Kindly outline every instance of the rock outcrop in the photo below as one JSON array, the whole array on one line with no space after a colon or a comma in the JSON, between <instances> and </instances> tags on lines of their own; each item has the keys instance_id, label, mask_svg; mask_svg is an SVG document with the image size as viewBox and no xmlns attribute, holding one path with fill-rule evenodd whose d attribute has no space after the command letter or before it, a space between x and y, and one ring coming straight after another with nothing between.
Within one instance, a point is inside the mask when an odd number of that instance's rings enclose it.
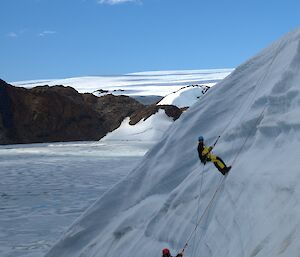
<instances>
[{"instance_id":1,"label":"rock outcrop","mask_svg":"<svg viewBox=\"0 0 300 257\"><path fill-rule=\"evenodd\" d=\"M85 140L98 140L114 129L119 126L124 118L131 115L135 111L144 106L135 100L125 96L120 97L109 95L102 97L97 97L91 94L81 94L71 87L57 86L43 86L27 89L12 86L0 79L0 144L26 143Z\"/></svg>"},{"instance_id":2,"label":"rock outcrop","mask_svg":"<svg viewBox=\"0 0 300 257\"><path fill-rule=\"evenodd\" d=\"M136 124L141 120L145 120L151 116L159 111L159 109L163 109L165 112L167 116L172 117L174 121L179 118L182 113L182 110L177 107L173 105L151 105L146 107L145 107L142 109L137 111L130 116L130 120L129 124L131 125L135 125Z\"/></svg>"},{"instance_id":3,"label":"rock outcrop","mask_svg":"<svg viewBox=\"0 0 300 257\"><path fill-rule=\"evenodd\" d=\"M108 133L119 127L125 117L131 117L130 122L131 126L137 123L142 119L146 120L160 109L164 109L167 115L171 117L175 120L179 118L182 112L178 107L170 105L154 105L146 106L132 98L123 95L119 96L115 96L111 94L99 97L89 93L81 94L71 87L66 87L61 85L53 86L39 86L31 89L27 89L10 85L0 79L0 144L30 143L53 142L80 141L99 140Z\"/></svg>"},{"instance_id":4,"label":"rock outcrop","mask_svg":"<svg viewBox=\"0 0 300 257\"><path fill-rule=\"evenodd\" d=\"M109 132L119 127L122 122L125 118L130 116L134 113L139 111L145 108L143 104L140 103L132 98L123 95L117 96L110 94L101 97L97 97L91 94L83 94L84 100L94 109L99 113L100 113L104 120L104 125L109 128Z\"/></svg>"}]
</instances>

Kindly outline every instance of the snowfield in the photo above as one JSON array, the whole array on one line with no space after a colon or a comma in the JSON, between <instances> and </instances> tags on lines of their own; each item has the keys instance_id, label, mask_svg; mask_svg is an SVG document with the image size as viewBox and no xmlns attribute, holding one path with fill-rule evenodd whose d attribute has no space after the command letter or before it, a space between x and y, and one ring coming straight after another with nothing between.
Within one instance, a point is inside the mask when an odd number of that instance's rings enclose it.
<instances>
[{"instance_id":1,"label":"snowfield","mask_svg":"<svg viewBox=\"0 0 300 257\"><path fill-rule=\"evenodd\" d=\"M1 169L0 196L1 207L0 212L0 257L39 257L45 254L61 235L87 207L94 203L97 198L125 176L135 167L152 143L138 142L115 142L82 142L12 145L0 146L0 165Z\"/></svg>"},{"instance_id":2,"label":"snowfield","mask_svg":"<svg viewBox=\"0 0 300 257\"><path fill-rule=\"evenodd\" d=\"M300 183L300 160L299 156L300 134L300 29L285 36L243 64L224 80L212 88L171 126L161 140L147 153L139 164L128 176L106 193L77 220L46 256L51 257L98 257L135 256L156 257L161 255L161 248L170 247L173 254L182 249L191 235L191 239L185 251L185 256L241 257L278 256L284 257L299 256L300 248ZM212 145L218 136L221 136L213 151L222 157L226 163L234 165L226 179L210 163L203 167L199 162L196 149L198 134L204 135L207 144ZM195 227L208 205L210 206L195 231Z\"/></svg>"},{"instance_id":3,"label":"snowfield","mask_svg":"<svg viewBox=\"0 0 300 257\"><path fill-rule=\"evenodd\" d=\"M208 70L197 70L175 71L157 71L133 73L117 76L96 76L73 78L53 80L37 80L27 81L11 82L12 85L25 87L26 88L31 88L37 86L50 85L48 86L58 85L71 86L81 93L93 93L97 95L102 95L96 92L99 90L107 90L111 93L118 95L122 94L134 97L143 96L164 96L178 90L182 87L192 84L198 84L212 86L230 74L234 69L210 69Z\"/></svg>"}]
</instances>

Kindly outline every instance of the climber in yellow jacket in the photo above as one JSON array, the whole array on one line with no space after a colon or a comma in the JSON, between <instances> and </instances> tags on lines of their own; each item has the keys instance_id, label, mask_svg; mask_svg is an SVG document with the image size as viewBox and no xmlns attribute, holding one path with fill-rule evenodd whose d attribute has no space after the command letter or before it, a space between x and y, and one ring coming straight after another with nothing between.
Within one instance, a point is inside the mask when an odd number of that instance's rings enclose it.
<instances>
[{"instance_id":1,"label":"climber in yellow jacket","mask_svg":"<svg viewBox=\"0 0 300 257\"><path fill-rule=\"evenodd\" d=\"M211 153L213 147L210 146L210 147L205 146L204 142L204 138L201 136L199 136L198 139L198 150L199 158L204 165L209 161L213 162L216 168L224 175L226 175L229 171L231 168L231 166L227 167L223 160L219 157Z\"/></svg>"}]
</instances>

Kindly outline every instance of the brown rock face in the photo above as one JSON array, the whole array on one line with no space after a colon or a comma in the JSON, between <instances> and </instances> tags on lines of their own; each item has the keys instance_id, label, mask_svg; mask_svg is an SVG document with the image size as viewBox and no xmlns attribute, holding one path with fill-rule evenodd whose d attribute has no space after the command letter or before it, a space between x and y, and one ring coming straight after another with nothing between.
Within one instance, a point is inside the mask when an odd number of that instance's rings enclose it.
<instances>
[{"instance_id":1,"label":"brown rock face","mask_svg":"<svg viewBox=\"0 0 300 257\"><path fill-rule=\"evenodd\" d=\"M163 109L168 116L173 118L174 121L179 118L182 113L182 110L177 107L173 105L151 105L146 107L145 107L140 110L137 111L130 116L130 120L129 124L132 125L134 125L138 123L141 119L145 120L157 112L161 109Z\"/></svg>"},{"instance_id":2,"label":"brown rock face","mask_svg":"<svg viewBox=\"0 0 300 257\"><path fill-rule=\"evenodd\" d=\"M58 86L50 87L46 86L38 87L29 90L22 88L14 87L0 80L0 144L23 143L46 142L88 140L99 140L110 131L119 126L124 118L131 115L134 111L143 106L136 101L127 97L117 97L113 96L97 97L91 94L80 94L74 89L70 87Z\"/></svg>"},{"instance_id":3,"label":"brown rock face","mask_svg":"<svg viewBox=\"0 0 300 257\"><path fill-rule=\"evenodd\" d=\"M142 119L146 119L161 109L165 110L166 114L175 120L179 118L182 112L178 107L170 105L164 105L158 106L154 105L146 106L127 96L122 96L106 95L101 97L97 97L91 94L81 94L71 87L57 86L41 86L29 89L12 86L0 79L0 144L27 143L69 141L99 140L108 133L119 127L124 118L130 117L130 124L134 125Z\"/></svg>"},{"instance_id":4,"label":"brown rock face","mask_svg":"<svg viewBox=\"0 0 300 257\"><path fill-rule=\"evenodd\" d=\"M96 97L90 94L84 94L83 96L86 102L90 104L98 112L100 112L104 120L104 124L109 127L109 131L113 131L114 129L118 128L124 119L125 118L131 116L135 112L144 109L144 105L133 99L127 96L122 95L120 96L115 96L110 94L100 97Z\"/></svg>"}]
</instances>

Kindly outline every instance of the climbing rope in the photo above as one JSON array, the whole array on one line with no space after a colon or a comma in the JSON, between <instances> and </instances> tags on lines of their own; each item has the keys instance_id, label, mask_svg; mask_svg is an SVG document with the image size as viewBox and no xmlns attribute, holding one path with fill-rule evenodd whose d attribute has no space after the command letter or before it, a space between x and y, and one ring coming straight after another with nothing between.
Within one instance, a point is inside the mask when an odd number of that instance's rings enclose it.
<instances>
[{"instance_id":1,"label":"climbing rope","mask_svg":"<svg viewBox=\"0 0 300 257\"><path fill-rule=\"evenodd\" d=\"M253 92L251 99L250 99L251 94L249 94L248 99L247 97L246 102L249 102L244 112L242 113L246 113L249 109L251 105L254 101L255 97L256 97L258 92L258 88L260 88L262 84L265 80L269 73L272 67L275 60L279 53L278 49L279 50L283 44L283 40L278 46L276 49L277 49L277 54L274 54L269 64L268 63L268 68L266 72L262 75L258 81L255 86ZM245 101L241 101L240 105L239 106L234 113L229 121L224 127L218 137L216 141L217 143L222 136L228 128L232 122L234 118L234 116L235 118L243 105L244 105ZM245 116L243 115L242 116L243 118L238 122L242 122Z\"/></svg>"},{"instance_id":2,"label":"climbing rope","mask_svg":"<svg viewBox=\"0 0 300 257\"><path fill-rule=\"evenodd\" d=\"M233 166L237 159L237 158L241 153L248 140L250 137L252 130L257 127L258 124L262 121L264 113L267 107L267 104L265 104L263 109L260 113L253 126L249 131L241 146L237 152L231 164ZM268 68L267 72L263 75L261 80L259 81L261 82L256 85L255 91L256 91L254 95L246 110L247 111L249 110L250 106L251 103L255 101L254 100L256 96L258 91L256 90L258 84L261 85L264 81L269 73L274 62L279 53L279 51L277 51L277 54L273 56L269 65ZM282 41L279 45L277 49L279 50L282 45L284 41ZM244 120L242 119L240 122L241 122Z\"/></svg>"},{"instance_id":3,"label":"climbing rope","mask_svg":"<svg viewBox=\"0 0 300 257\"><path fill-rule=\"evenodd\" d=\"M218 192L222 185L225 180L225 176L223 176L220 181L219 185L215 191L212 197L204 211L199 219L196 224L194 229L190 234L181 252L182 253L184 253L185 250L189 244L190 241L193 235L196 231L202 220L206 213L209 209L213 202Z\"/></svg>"},{"instance_id":4,"label":"climbing rope","mask_svg":"<svg viewBox=\"0 0 300 257\"><path fill-rule=\"evenodd\" d=\"M197 229L201 222L203 218L206 214L212 205L214 200L215 199L227 176L223 176L211 199L208 204L204 211L197 222L196 223L195 227L188 237L181 252L183 254L186 249L187 248L192 237L194 233L196 233ZM243 143L234 158L231 165L233 166L236 161L238 156L239 156L247 142L250 137L251 132L261 121L263 117L263 115L267 107L266 103L264 107L257 119L254 125L249 131ZM264 81L269 73L274 62L279 53L279 51L277 51L277 55L276 53L272 58L267 71L260 79L256 85L251 100L248 105L246 109L246 111L249 109L251 104L253 103L258 91L257 89L259 84L260 86ZM215 147L221 137L227 129L233 120L240 108L244 102L241 102L241 104L237 110L233 115L229 121L215 141L215 142L212 147ZM278 48L279 50L283 42L283 41L279 44ZM250 94L247 100L250 99ZM242 118L240 122L244 121L243 120Z\"/></svg>"},{"instance_id":5,"label":"climbing rope","mask_svg":"<svg viewBox=\"0 0 300 257\"><path fill-rule=\"evenodd\" d=\"M240 148L237 152L237 153L234 158L231 164L233 166L237 159L237 158L241 153L248 140L250 137L250 132L249 132ZM266 109L266 105L263 109L263 110L256 121L254 126L253 127L250 131L252 131L253 128L257 127L257 126L261 121L263 117L263 115Z\"/></svg>"},{"instance_id":6,"label":"climbing rope","mask_svg":"<svg viewBox=\"0 0 300 257\"><path fill-rule=\"evenodd\" d=\"M204 164L202 170L201 174L200 183L200 187L198 199L198 203L197 214L196 223L199 219L200 211L200 204L202 189L204 178L204 173L205 175L204 169L205 171L205 167ZM194 241L193 245L195 245L196 237L196 230L194 234L194 238L193 242ZM192 256L194 256L195 252L195 248L194 246L192 253L191 257Z\"/></svg>"}]
</instances>

